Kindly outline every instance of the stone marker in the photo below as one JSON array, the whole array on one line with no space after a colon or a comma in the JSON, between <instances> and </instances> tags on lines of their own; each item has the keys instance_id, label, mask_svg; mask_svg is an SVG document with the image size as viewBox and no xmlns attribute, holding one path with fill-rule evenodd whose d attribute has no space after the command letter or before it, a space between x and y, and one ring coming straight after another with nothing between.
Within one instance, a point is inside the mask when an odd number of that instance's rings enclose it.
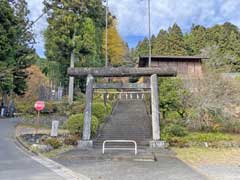
<instances>
[{"instance_id":1,"label":"stone marker","mask_svg":"<svg viewBox=\"0 0 240 180\"><path fill-rule=\"evenodd\" d=\"M1 117L3 117L5 113L5 110L2 106L1 111Z\"/></svg>"},{"instance_id":2,"label":"stone marker","mask_svg":"<svg viewBox=\"0 0 240 180\"><path fill-rule=\"evenodd\" d=\"M63 94L63 87L59 86L57 92L57 100L62 100Z\"/></svg>"},{"instance_id":3,"label":"stone marker","mask_svg":"<svg viewBox=\"0 0 240 180\"><path fill-rule=\"evenodd\" d=\"M57 137L58 135L58 131L59 121L52 121L51 135L51 137Z\"/></svg>"}]
</instances>

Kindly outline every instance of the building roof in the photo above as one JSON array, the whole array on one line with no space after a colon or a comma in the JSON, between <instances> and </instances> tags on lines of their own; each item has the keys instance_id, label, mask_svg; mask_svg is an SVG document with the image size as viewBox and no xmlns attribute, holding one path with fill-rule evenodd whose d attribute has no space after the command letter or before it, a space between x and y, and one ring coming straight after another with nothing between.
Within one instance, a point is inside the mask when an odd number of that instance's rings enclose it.
<instances>
[{"instance_id":1,"label":"building roof","mask_svg":"<svg viewBox=\"0 0 240 180\"><path fill-rule=\"evenodd\" d=\"M153 56L150 58L155 59L187 59L185 60L190 59L198 59L196 60L203 59L207 59L209 58L198 56ZM148 56L140 56L139 59L147 59L150 57Z\"/></svg>"},{"instance_id":2,"label":"building roof","mask_svg":"<svg viewBox=\"0 0 240 180\"><path fill-rule=\"evenodd\" d=\"M198 56L153 56L152 55L151 60L156 61L156 60L159 61L163 60L166 61L166 60L171 61L183 60L188 61L201 61L203 59L207 59L209 58ZM149 59L149 56L140 56L139 59L139 63L138 61L139 67L144 66L145 66Z\"/></svg>"}]
</instances>

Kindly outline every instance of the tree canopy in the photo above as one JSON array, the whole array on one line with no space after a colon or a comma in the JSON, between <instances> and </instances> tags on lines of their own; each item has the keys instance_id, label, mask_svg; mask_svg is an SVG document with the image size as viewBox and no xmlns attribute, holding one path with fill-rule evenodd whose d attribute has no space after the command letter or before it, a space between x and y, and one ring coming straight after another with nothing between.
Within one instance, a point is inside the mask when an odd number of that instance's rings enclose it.
<instances>
[{"instance_id":1,"label":"tree canopy","mask_svg":"<svg viewBox=\"0 0 240 180\"><path fill-rule=\"evenodd\" d=\"M27 74L26 69L28 67L34 62L35 56L35 52L31 44L35 41L31 30L31 23L28 19L27 16L29 12L27 8L27 4L25 0L12 1L2 0L0 3L1 10L0 15L0 73L0 90L2 94L6 94L12 92L14 92L19 95L23 95L27 88L26 83Z\"/></svg>"},{"instance_id":2,"label":"tree canopy","mask_svg":"<svg viewBox=\"0 0 240 180\"><path fill-rule=\"evenodd\" d=\"M118 66L122 64L123 64L123 59L125 56L127 48L124 43L117 30L116 24L116 20L112 17L110 18L113 18L112 23L108 28L108 55L109 63L113 66ZM105 54L106 48L106 31L104 31L103 34L103 51Z\"/></svg>"},{"instance_id":3,"label":"tree canopy","mask_svg":"<svg viewBox=\"0 0 240 180\"><path fill-rule=\"evenodd\" d=\"M65 0L61 1L53 0L44 0L45 10L48 14L47 20L49 24L44 34L46 43L45 45L46 49L46 56L48 60L58 62L62 65L61 70L62 73L61 78L63 85L67 85L68 81L67 70L70 64L70 57L72 52L74 52L76 56L76 66L99 66L103 65L103 61L101 61L102 55L101 45L102 43L102 33L105 26L104 16L105 18L104 9L105 9L100 0L81 1L79 0L69 1Z\"/></svg>"},{"instance_id":4,"label":"tree canopy","mask_svg":"<svg viewBox=\"0 0 240 180\"><path fill-rule=\"evenodd\" d=\"M160 30L156 37L153 35L151 39L152 43L152 54L155 55L202 55L210 58L204 63L207 67L213 70L227 72L240 72L240 32L238 27L226 21L226 23L207 28L203 26L199 25L192 25L191 31L187 33L183 34L181 29L176 23L167 30ZM144 37L143 41L139 42L135 51L135 56L144 55L148 55L148 39Z\"/></svg>"}]
</instances>

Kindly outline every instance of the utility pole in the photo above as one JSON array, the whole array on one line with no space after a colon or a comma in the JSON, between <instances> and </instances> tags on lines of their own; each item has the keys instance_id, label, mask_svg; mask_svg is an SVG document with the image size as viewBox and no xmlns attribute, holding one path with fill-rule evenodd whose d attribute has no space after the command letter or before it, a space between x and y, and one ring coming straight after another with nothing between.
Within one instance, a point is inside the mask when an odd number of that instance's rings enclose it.
<instances>
[{"instance_id":1,"label":"utility pole","mask_svg":"<svg viewBox=\"0 0 240 180\"><path fill-rule=\"evenodd\" d=\"M106 33L106 45L105 50L106 48L105 53L105 67L108 67L108 0L106 0L106 15L105 19L106 23L106 31L105 29Z\"/></svg>"},{"instance_id":2,"label":"utility pole","mask_svg":"<svg viewBox=\"0 0 240 180\"><path fill-rule=\"evenodd\" d=\"M71 77L70 75L69 80L69 84L68 99L68 103L70 106L73 102L74 86L74 77ZM70 67L73 68L74 68L75 60L75 55L74 48L71 53L70 62ZM73 40L74 47L75 49L75 41L74 43L75 39L76 29L74 29L74 32L72 40Z\"/></svg>"},{"instance_id":3,"label":"utility pole","mask_svg":"<svg viewBox=\"0 0 240 180\"><path fill-rule=\"evenodd\" d=\"M148 21L149 35L149 62L148 66L151 67L151 58L152 54L151 45L151 4L150 0L148 0Z\"/></svg>"},{"instance_id":4,"label":"utility pole","mask_svg":"<svg viewBox=\"0 0 240 180\"><path fill-rule=\"evenodd\" d=\"M105 19L106 23L105 32L106 30L106 35L105 42L106 40L105 51L105 66L107 69L108 65L108 0L106 0L106 14ZM104 98L104 104L106 107L107 99L107 95L108 91L106 90L103 96ZM106 81L109 82L109 78L106 78Z\"/></svg>"}]
</instances>

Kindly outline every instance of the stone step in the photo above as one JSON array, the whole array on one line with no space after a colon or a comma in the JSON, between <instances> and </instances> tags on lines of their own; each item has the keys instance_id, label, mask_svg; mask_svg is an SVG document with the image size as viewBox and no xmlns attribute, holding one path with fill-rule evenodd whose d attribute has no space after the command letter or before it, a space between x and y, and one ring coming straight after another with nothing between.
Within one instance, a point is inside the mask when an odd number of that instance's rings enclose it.
<instances>
[{"instance_id":1,"label":"stone step","mask_svg":"<svg viewBox=\"0 0 240 180\"><path fill-rule=\"evenodd\" d=\"M97 143L98 142L102 142L106 140L133 140L139 143L147 141L146 140L146 139L150 139L148 138L143 139L145 140L142 139L136 139L130 138L132 139L127 139L123 138L125 139L115 138L105 138L103 139L96 139L95 143L96 142Z\"/></svg>"},{"instance_id":2,"label":"stone step","mask_svg":"<svg viewBox=\"0 0 240 180\"><path fill-rule=\"evenodd\" d=\"M99 139L97 140L106 139L131 139L136 140L134 139L141 140L148 138L151 138L151 136L122 136L118 135L114 136L109 136L103 135L105 136L100 136L95 139Z\"/></svg>"},{"instance_id":3,"label":"stone step","mask_svg":"<svg viewBox=\"0 0 240 180\"><path fill-rule=\"evenodd\" d=\"M105 147L118 148L134 148L134 147L133 143L106 143ZM147 142L135 142L137 143L137 147L140 148L140 147L143 148L149 147L149 141L145 141ZM94 146L97 147L102 147L103 145L103 140L102 142L96 141L98 142L94 142Z\"/></svg>"},{"instance_id":4,"label":"stone step","mask_svg":"<svg viewBox=\"0 0 240 180\"><path fill-rule=\"evenodd\" d=\"M107 138L109 139L96 139L95 143L96 141L96 143L105 141L106 140L125 140L127 139L122 139L116 138L117 139L111 138ZM139 143L145 142L147 140L137 139L128 139L129 140L133 140ZM146 137L146 139L147 139L147 138Z\"/></svg>"},{"instance_id":5,"label":"stone step","mask_svg":"<svg viewBox=\"0 0 240 180\"><path fill-rule=\"evenodd\" d=\"M98 135L100 136L96 137L96 139L105 138L114 138L114 139L118 138L123 139L123 138L128 139L133 139L131 138L139 139L147 137L151 137L152 136L148 134L144 135L140 135L128 134L101 134L103 135Z\"/></svg>"},{"instance_id":6,"label":"stone step","mask_svg":"<svg viewBox=\"0 0 240 180\"><path fill-rule=\"evenodd\" d=\"M127 134L132 135L130 134L136 135L147 134L151 134L151 131L147 130L149 131L143 131L145 130L138 131L124 130L117 130L113 129L105 130L105 129L100 132L98 133L101 134L106 134L104 133L113 134Z\"/></svg>"},{"instance_id":7,"label":"stone step","mask_svg":"<svg viewBox=\"0 0 240 180\"><path fill-rule=\"evenodd\" d=\"M98 147L98 148L102 147L103 141L108 140L135 140L139 147L145 148L149 146L149 142L151 138L152 134L151 127L151 122L146 112L146 108L144 102L140 100L134 100L132 101L119 101L115 107L114 112L109 118L109 119L103 127L99 132L98 135L94 141L94 147ZM133 147L133 143L110 143L110 147Z\"/></svg>"},{"instance_id":8,"label":"stone step","mask_svg":"<svg viewBox=\"0 0 240 180\"><path fill-rule=\"evenodd\" d=\"M130 136L126 135L102 135L95 138L98 139L105 139L109 138L116 139L141 139L151 137L150 135L140 136L132 136L128 135Z\"/></svg>"}]
</instances>

